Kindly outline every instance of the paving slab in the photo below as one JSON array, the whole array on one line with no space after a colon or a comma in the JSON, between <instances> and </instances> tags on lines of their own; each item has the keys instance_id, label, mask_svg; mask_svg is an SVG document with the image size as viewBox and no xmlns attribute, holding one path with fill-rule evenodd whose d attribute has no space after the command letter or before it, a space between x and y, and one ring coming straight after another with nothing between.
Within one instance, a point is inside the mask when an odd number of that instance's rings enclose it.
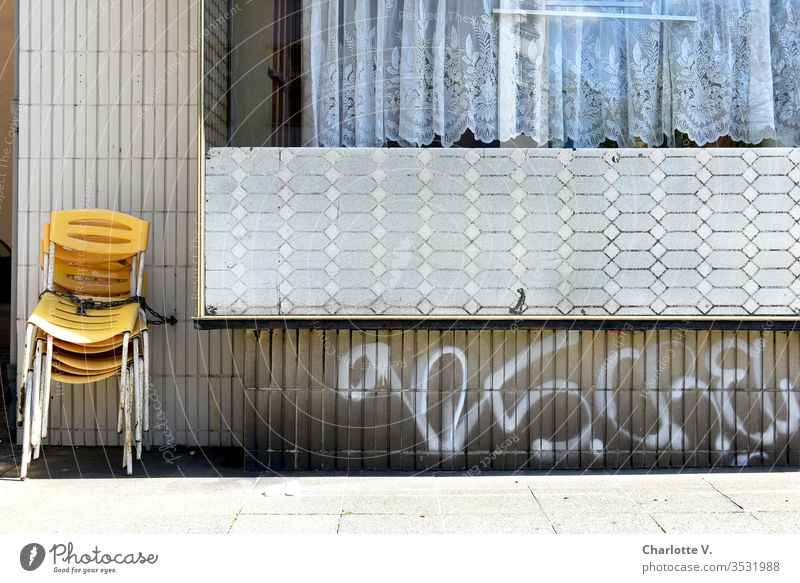
<instances>
[{"instance_id":1,"label":"paving slab","mask_svg":"<svg viewBox=\"0 0 800 583\"><path fill-rule=\"evenodd\" d=\"M653 513L653 517L667 534L692 534L696 533L713 534L768 534L772 532L767 522L758 519L749 512L731 512L729 513Z\"/></svg>"},{"instance_id":2,"label":"paving slab","mask_svg":"<svg viewBox=\"0 0 800 583\"><path fill-rule=\"evenodd\" d=\"M724 495L717 492L678 492L674 490L662 488L657 489L643 488L636 490L627 490L631 498L643 511L651 513L710 513L733 512L742 509Z\"/></svg>"},{"instance_id":3,"label":"paving slab","mask_svg":"<svg viewBox=\"0 0 800 583\"><path fill-rule=\"evenodd\" d=\"M562 534L659 534L663 532L656 522L649 515L642 513L624 513L617 512L593 514L569 513L547 514L556 532Z\"/></svg>"},{"instance_id":4,"label":"paving slab","mask_svg":"<svg viewBox=\"0 0 800 583\"><path fill-rule=\"evenodd\" d=\"M469 514L443 515L444 531L449 534L554 534L551 522L541 513L524 513L518 514L486 515L487 514L473 515Z\"/></svg>"},{"instance_id":5,"label":"paving slab","mask_svg":"<svg viewBox=\"0 0 800 583\"><path fill-rule=\"evenodd\" d=\"M499 493L483 493L477 492L469 495L461 494L454 494L443 490L438 498L439 504L439 513L453 515L473 515L477 518L489 519L485 516L501 516L521 514L541 513L537 500L527 492L514 495L507 494L505 489Z\"/></svg>"},{"instance_id":6,"label":"paving slab","mask_svg":"<svg viewBox=\"0 0 800 583\"><path fill-rule=\"evenodd\" d=\"M433 514L439 512L439 502L436 496L430 496L386 495L381 494L377 495L365 495L349 496L342 502L342 511L346 514L389 515L412 515Z\"/></svg>"},{"instance_id":7,"label":"paving slab","mask_svg":"<svg viewBox=\"0 0 800 583\"><path fill-rule=\"evenodd\" d=\"M760 521L766 524L772 534L800 534L800 512L753 512L752 514Z\"/></svg>"},{"instance_id":8,"label":"paving slab","mask_svg":"<svg viewBox=\"0 0 800 583\"><path fill-rule=\"evenodd\" d=\"M336 496L308 494L301 494L289 496L265 496L260 493L247 499L241 507L241 512L247 514L295 515L299 514L314 515L341 515L343 506L343 495Z\"/></svg>"},{"instance_id":9,"label":"paving slab","mask_svg":"<svg viewBox=\"0 0 800 583\"><path fill-rule=\"evenodd\" d=\"M727 493L750 490L755 476L763 474L763 472L741 472L733 474L729 473L711 474L706 474L702 476L703 481L720 491ZM769 484L771 488L778 489L797 489L800 485L800 474L796 473L786 473L777 471L773 473L769 473Z\"/></svg>"},{"instance_id":10,"label":"paving slab","mask_svg":"<svg viewBox=\"0 0 800 583\"><path fill-rule=\"evenodd\" d=\"M4 525L1 531L6 534L131 534L224 534L229 531L236 515L228 514L179 515L159 516L133 516L117 513L104 515L89 512L81 514L61 514L53 516L41 516L27 517L23 520L18 520L9 525Z\"/></svg>"},{"instance_id":11,"label":"paving slab","mask_svg":"<svg viewBox=\"0 0 800 583\"><path fill-rule=\"evenodd\" d=\"M787 512L800 512L800 487L792 489L764 490L757 492L741 490L733 491L726 493L730 500L741 507L745 510L750 511Z\"/></svg>"},{"instance_id":12,"label":"paving slab","mask_svg":"<svg viewBox=\"0 0 800 583\"><path fill-rule=\"evenodd\" d=\"M357 514L345 514L340 519L338 533L343 534L444 534L446 530L443 518L439 515L398 515L375 514L371 515Z\"/></svg>"},{"instance_id":13,"label":"paving slab","mask_svg":"<svg viewBox=\"0 0 800 583\"><path fill-rule=\"evenodd\" d=\"M235 520L230 530L230 534L337 534L339 522L339 515L256 515L240 514Z\"/></svg>"},{"instance_id":14,"label":"paving slab","mask_svg":"<svg viewBox=\"0 0 800 583\"><path fill-rule=\"evenodd\" d=\"M636 504L629 495L619 491L597 492L592 493L574 492L557 494L547 493L543 494L534 492L535 496L542 509L546 512L591 513L598 514L619 512L624 513L636 509Z\"/></svg>"}]
</instances>

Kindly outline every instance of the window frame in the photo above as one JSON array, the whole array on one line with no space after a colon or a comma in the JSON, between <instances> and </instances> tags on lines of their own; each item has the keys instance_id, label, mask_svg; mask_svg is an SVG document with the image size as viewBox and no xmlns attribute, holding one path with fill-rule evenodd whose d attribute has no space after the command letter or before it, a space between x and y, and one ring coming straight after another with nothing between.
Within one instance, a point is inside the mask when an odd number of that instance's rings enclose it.
<instances>
[{"instance_id":1,"label":"window frame","mask_svg":"<svg viewBox=\"0 0 800 583\"><path fill-rule=\"evenodd\" d=\"M777 315L773 316L734 315L728 316L684 315L632 316L623 315L583 316L553 314L548 316L536 315L493 315L471 316L433 315L426 316L360 315L349 317L345 315L275 315L223 316L207 313L205 303L206 268L205 257L205 199L206 157L208 150L205 133L205 60L207 40L205 10L207 0L203 0L198 13L201 40L198 50L197 70L199 82L196 89L197 113L197 213L197 283L195 327L199 329L221 329L240 328L257 330L281 328L292 329L343 329L383 330L416 328L423 329L480 330L504 329L508 330L550 328L577 330L738 330L775 330L794 331L800 328L800 316ZM657 148L665 152L686 150L681 148ZM548 148L554 151L571 151L571 148ZM779 149L800 150L800 147ZM280 150L289 148L275 147Z\"/></svg>"}]
</instances>

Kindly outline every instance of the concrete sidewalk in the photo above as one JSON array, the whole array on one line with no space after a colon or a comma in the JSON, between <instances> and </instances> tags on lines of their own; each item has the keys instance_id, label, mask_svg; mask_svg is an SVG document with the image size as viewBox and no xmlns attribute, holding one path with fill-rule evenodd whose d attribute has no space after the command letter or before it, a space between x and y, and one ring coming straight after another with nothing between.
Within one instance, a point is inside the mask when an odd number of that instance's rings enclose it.
<instances>
[{"instance_id":1,"label":"concrete sidewalk","mask_svg":"<svg viewBox=\"0 0 800 583\"><path fill-rule=\"evenodd\" d=\"M176 464L166 464L158 452L150 452L136 468L136 477L126 477L117 468L121 450L50 448L44 450L45 456L33 464L28 481L20 482L13 462L15 453L7 449L0 461L0 532L8 533L370 533L800 533L800 473L793 468L762 471L553 472L508 475L490 474L468 477L455 474L420 475L324 474L257 475L241 472L241 454L228 450L180 450Z\"/></svg>"}]
</instances>

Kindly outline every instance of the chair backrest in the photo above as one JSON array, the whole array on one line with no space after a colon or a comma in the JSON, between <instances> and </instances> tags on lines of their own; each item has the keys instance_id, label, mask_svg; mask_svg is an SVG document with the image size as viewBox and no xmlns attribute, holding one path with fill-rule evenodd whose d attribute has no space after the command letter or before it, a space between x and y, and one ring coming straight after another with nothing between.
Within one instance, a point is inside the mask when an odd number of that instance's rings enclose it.
<instances>
[{"instance_id":1,"label":"chair backrest","mask_svg":"<svg viewBox=\"0 0 800 583\"><path fill-rule=\"evenodd\" d=\"M129 297L131 293L131 266L115 262L94 266L63 260L56 251L53 273L53 282L57 290L73 293L80 296L86 296L112 298L117 297Z\"/></svg>"},{"instance_id":2,"label":"chair backrest","mask_svg":"<svg viewBox=\"0 0 800 583\"><path fill-rule=\"evenodd\" d=\"M146 250L149 236L149 223L126 214L102 209L76 209L51 212L50 241L63 248L77 253L108 260L128 258Z\"/></svg>"},{"instance_id":3,"label":"chair backrest","mask_svg":"<svg viewBox=\"0 0 800 583\"><path fill-rule=\"evenodd\" d=\"M39 259L40 267L44 269L45 265L44 260L46 254L49 253L50 241L50 224L48 223L43 226L43 236L40 242L40 250Z\"/></svg>"},{"instance_id":4,"label":"chair backrest","mask_svg":"<svg viewBox=\"0 0 800 583\"><path fill-rule=\"evenodd\" d=\"M143 269L143 256L149 236L149 222L122 213L98 209L77 209L51 212L51 223L45 226L41 243L43 258L41 262L45 270L48 289L57 289L87 296L110 298L128 296L140 292Z\"/></svg>"}]
</instances>

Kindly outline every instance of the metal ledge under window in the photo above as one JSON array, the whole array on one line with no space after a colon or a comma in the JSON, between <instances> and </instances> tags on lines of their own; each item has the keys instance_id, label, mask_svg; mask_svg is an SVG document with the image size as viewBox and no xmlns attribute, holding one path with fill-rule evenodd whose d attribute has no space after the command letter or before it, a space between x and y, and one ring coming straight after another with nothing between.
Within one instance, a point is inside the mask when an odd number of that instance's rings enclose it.
<instances>
[{"instance_id":1,"label":"metal ledge under window","mask_svg":"<svg viewBox=\"0 0 800 583\"><path fill-rule=\"evenodd\" d=\"M605 318L538 318L524 319L502 318L459 319L431 318L394 318L390 317L354 318L322 318L318 317L298 318L210 318L194 319L196 329L203 330L236 329L267 330L273 329L356 330L514 330L542 329L547 330L628 330L632 331L663 330L765 331L790 332L800 330L800 318L757 319L753 318L627 318L623 317Z\"/></svg>"}]
</instances>

